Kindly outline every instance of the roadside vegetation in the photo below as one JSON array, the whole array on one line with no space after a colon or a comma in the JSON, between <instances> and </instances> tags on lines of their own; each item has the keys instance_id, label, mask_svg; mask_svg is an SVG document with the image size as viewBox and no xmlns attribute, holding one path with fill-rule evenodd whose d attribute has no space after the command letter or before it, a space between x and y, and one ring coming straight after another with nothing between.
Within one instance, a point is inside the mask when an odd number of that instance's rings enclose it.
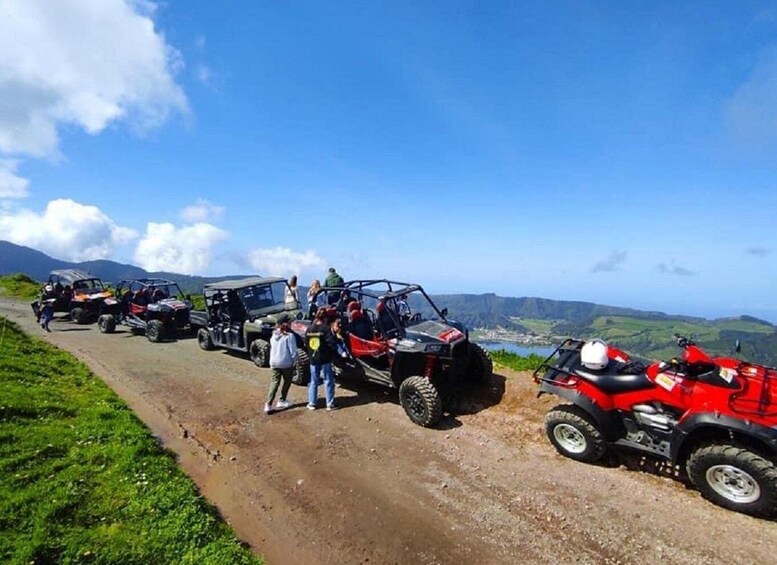
<instances>
[{"instance_id":1,"label":"roadside vegetation","mask_svg":"<svg viewBox=\"0 0 777 565\"><path fill-rule=\"evenodd\" d=\"M15 324L0 316L0 562L17 564L58 563L133 563L252 564L262 563L237 541L228 526L177 465L172 453L165 451L134 413L99 379L73 357L36 338L25 336Z\"/></svg>"},{"instance_id":2,"label":"roadside vegetation","mask_svg":"<svg viewBox=\"0 0 777 565\"><path fill-rule=\"evenodd\" d=\"M517 371L535 371L546 358L536 354L531 354L527 356L521 356L511 352L503 350L495 350L490 352L492 359L495 363Z\"/></svg>"},{"instance_id":3,"label":"roadside vegetation","mask_svg":"<svg viewBox=\"0 0 777 565\"><path fill-rule=\"evenodd\" d=\"M32 301L37 298L42 284L34 280L25 274L17 273L0 277L0 288L5 296Z\"/></svg>"}]
</instances>

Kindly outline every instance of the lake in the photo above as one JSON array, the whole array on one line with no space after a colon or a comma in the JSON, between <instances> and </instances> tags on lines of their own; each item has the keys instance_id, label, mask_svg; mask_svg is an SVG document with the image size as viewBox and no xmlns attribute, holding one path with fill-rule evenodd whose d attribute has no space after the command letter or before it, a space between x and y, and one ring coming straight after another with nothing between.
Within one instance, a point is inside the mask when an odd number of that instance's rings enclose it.
<instances>
[{"instance_id":1,"label":"lake","mask_svg":"<svg viewBox=\"0 0 777 565\"><path fill-rule=\"evenodd\" d=\"M478 341L479 344L490 351L502 349L507 351L524 357L532 354L536 354L545 357L549 356L555 349L555 346L535 346L522 344L518 344L510 342L500 342Z\"/></svg>"}]
</instances>

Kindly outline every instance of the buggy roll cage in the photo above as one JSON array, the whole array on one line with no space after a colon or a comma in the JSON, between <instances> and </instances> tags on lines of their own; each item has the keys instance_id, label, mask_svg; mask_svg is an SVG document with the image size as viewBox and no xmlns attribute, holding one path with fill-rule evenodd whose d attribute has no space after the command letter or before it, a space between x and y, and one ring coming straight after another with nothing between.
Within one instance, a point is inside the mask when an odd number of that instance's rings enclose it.
<instances>
[{"instance_id":1,"label":"buggy roll cage","mask_svg":"<svg viewBox=\"0 0 777 565\"><path fill-rule=\"evenodd\" d=\"M398 298L405 294L410 294L414 292L420 292L442 321L446 321L447 309L440 310L429 296L420 285L386 279L358 279L345 282L342 286L332 287L321 287L314 297L316 297L323 293L337 292L340 293L344 292L353 293L371 298L377 300ZM385 288L377 289L377 285L385 285Z\"/></svg>"}]
</instances>

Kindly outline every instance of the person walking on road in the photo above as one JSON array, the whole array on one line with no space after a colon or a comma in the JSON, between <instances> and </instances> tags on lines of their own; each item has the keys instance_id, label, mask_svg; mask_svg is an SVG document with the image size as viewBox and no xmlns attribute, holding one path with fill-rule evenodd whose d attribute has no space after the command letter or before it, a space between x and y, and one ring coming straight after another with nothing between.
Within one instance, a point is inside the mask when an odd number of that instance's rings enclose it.
<instances>
[{"instance_id":1,"label":"person walking on road","mask_svg":"<svg viewBox=\"0 0 777 565\"><path fill-rule=\"evenodd\" d=\"M336 340L332 331L326 322L326 315L323 309L319 309L316 313L314 322L308 329L306 333L306 342L310 357L310 381L308 391L308 410L315 410L318 397L319 378L323 378L327 410L331 411L336 409L335 404L335 387L332 364L336 349Z\"/></svg>"},{"instance_id":2,"label":"person walking on road","mask_svg":"<svg viewBox=\"0 0 777 565\"><path fill-rule=\"evenodd\" d=\"M287 398L291 386L294 369L294 364L298 356L298 350L295 337L290 330L291 318L288 314L282 314L278 320L278 326L271 336L270 343L270 365L272 373L268 395L264 407L264 411L267 415L273 411L272 405L282 379L283 381L280 398L275 406L275 410L288 409L291 405Z\"/></svg>"}]
</instances>

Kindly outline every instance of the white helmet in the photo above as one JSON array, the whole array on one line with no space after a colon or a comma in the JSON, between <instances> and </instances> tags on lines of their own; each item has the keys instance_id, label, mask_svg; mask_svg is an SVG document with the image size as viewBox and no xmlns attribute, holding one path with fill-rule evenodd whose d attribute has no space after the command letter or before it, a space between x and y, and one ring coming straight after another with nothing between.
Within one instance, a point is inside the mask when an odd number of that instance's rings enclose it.
<instances>
[{"instance_id":1,"label":"white helmet","mask_svg":"<svg viewBox=\"0 0 777 565\"><path fill-rule=\"evenodd\" d=\"M53 286L49 284L46 284L44 287L44 292L49 293L53 292Z\"/></svg>"},{"instance_id":2,"label":"white helmet","mask_svg":"<svg viewBox=\"0 0 777 565\"><path fill-rule=\"evenodd\" d=\"M593 339L584 344L581 351L581 361L584 366L591 370L600 370L606 367L609 361L608 356L608 347L606 343L600 339Z\"/></svg>"}]
</instances>

